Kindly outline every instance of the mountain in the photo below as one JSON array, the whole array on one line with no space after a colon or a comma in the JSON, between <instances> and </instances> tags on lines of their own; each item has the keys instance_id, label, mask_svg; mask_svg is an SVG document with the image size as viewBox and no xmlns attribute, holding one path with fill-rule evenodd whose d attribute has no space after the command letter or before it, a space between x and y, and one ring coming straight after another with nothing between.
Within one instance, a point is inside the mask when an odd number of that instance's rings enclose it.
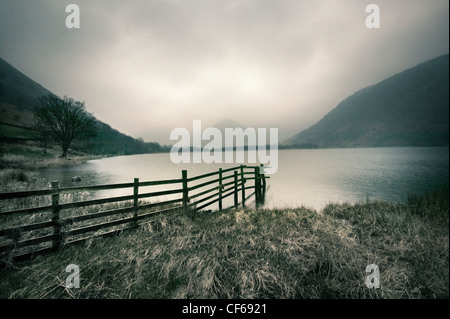
<instances>
[{"instance_id":1,"label":"mountain","mask_svg":"<svg viewBox=\"0 0 450 319\"><path fill-rule=\"evenodd\" d=\"M22 143L30 140L28 132L32 122L34 108L39 105L39 96L54 94L28 77L0 58L0 143ZM92 154L113 155L124 155L148 153L168 151L168 147L163 147L155 142L145 142L141 139L136 139L120 132L116 130L107 124L97 119L97 136L89 145L85 151Z\"/></svg>"},{"instance_id":2,"label":"mountain","mask_svg":"<svg viewBox=\"0 0 450 319\"><path fill-rule=\"evenodd\" d=\"M1 122L4 122L17 125L25 125L31 121L34 107L38 104L38 97L52 93L39 84L29 78L2 59L0 57L0 106Z\"/></svg>"},{"instance_id":3,"label":"mountain","mask_svg":"<svg viewBox=\"0 0 450 319\"><path fill-rule=\"evenodd\" d=\"M20 109L32 111L36 102L40 96L51 94L51 92L29 78L2 59L0 57L0 102L14 105Z\"/></svg>"},{"instance_id":4,"label":"mountain","mask_svg":"<svg viewBox=\"0 0 450 319\"><path fill-rule=\"evenodd\" d=\"M223 133L221 134L225 134L225 129L228 128L233 128L233 129L237 128L241 128L245 129L246 128L232 119L228 118L225 118L217 122L213 125L211 127L217 128Z\"/></svg>"},{"instance_id":5,"label":"mountain","mask_svg":"<svg viewBox=\"0 0 450 319\"><path fill-rule=\"evenodd\" d=\"M449 55L447 54L418 65L391 77L375 85L362 89L340 103L317 123L284 142L284 147L317 147L321 148L334 147L408 146L449 146Z\"/></svg>"},{"instance_id":6,"label":"mountain","mask_svg":"<svg viewBox=\"0 0 450 319\"><path fill-rule=\"evenodd\" d=\"M190 134L191 142L194 143L193 138L194 140L194 132L199 133L201 141L201 147L204 147L211 142L212 139L216 140L216 141L221 139L214 137L215 138L211 137L211 140L203 140L203 134L206 129L210 128L214 128L219 130L221 136L222 146L225 146L225 129L230 128L234 129L239 128L245 129L246 128L232 119L228 118L225 118L213 123L201 120L199 127L198 122L194 128L194 121L192 127L188 128L189 134ZM192 149L198 149L195 145L191 145ZM176 141L173 142L176 143Z\"/></svg>"}]
</instances>

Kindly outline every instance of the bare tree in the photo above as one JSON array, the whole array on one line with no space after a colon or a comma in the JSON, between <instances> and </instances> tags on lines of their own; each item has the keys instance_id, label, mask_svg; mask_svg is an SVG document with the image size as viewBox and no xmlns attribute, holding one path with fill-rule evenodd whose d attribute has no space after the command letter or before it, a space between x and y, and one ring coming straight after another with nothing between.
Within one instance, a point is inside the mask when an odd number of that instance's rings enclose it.
<instances>
[{"instance_id":1,"label":"bare tree","mask_svg":"<svg viewBox=\"0 0 450 319\"><path fill-rule=\"evenodd\" d=\"M66 96L62 98L54 95L43 96L39 99L40 105L35 109L34 116L35 122L33 126L37 131L37 136L46 136L51 140L60 145L62 149L62 157L66 158L68 150L72 145L81 144L87 141L91 138L95 136L96 128L96 118L85 110L84 102L76 101Z\"/></svg>"}]
</instances>

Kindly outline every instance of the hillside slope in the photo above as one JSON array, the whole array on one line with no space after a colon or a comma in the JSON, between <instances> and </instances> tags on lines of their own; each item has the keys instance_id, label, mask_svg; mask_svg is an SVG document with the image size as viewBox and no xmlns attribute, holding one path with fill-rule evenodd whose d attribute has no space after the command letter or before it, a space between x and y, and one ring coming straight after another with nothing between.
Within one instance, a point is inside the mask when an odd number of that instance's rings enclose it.
<instances>
[{"instance_id":1,"label":"hillside slope","mask_svg":"<svg viewBox=\"0 0 450 319\"><path fill-rule=\"evenodd\" d=\"M423 63L391 77L375 85L362 89L346 99L314 125L288 140L283 144L292 146L299 145L313 145L317 147L359 147L382 146L447 146L449 142L449 55L447 54Z\"/></svg>"},{"instance_id":2,"label":"hillside slope","mask_svg":"<svg viewBox=\"0 0 450 319\"><path fill-rule=\"evenodd\" d=\"M31 138L28 127L31 126L34 108L39 104L39 96L54 94L28 77L0 58L0 142L5 143L23 143ZM97 119L97 137L93 140L88 149L84 149L87 153L106 155L122 155L149 153L167 151L168 147L161 147L157 142L145 142L140 139L136 139L120 132L116 130L107 124Z\"/></svg>"}]
</instances>

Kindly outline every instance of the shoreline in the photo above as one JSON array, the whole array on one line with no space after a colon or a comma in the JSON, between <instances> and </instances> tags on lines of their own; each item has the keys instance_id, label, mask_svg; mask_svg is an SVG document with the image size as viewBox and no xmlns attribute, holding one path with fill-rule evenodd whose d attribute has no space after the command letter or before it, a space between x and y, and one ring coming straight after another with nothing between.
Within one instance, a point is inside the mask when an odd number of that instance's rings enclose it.
<instances>
[{"instance_id":1,"label":"shoreline","mask_svg":"<svg viewBox=\"0 0 450 319\"><path fill-rule=\"evenodd\" d=\"M34 143L15 144L7 143L0 143L0 169L15 169L31 171L44 168L70 166L84 163L89 160L110 157L107 155L94 155L72 150L69 151L67 158L60 158L61 153L59 148L55 146L51 146L46 149L43 148Z\"/></svg>"},{"instance_id":2,"label":"shoreline","mask_svg":"<svg viewBox=\"0 0 450 319\"><path fill-rule=\"evenodd\" d=\"M45 150L34 143L16 144L0 143L0 192L7 192L22 191L36 189L41 189L46 187L47 181L38 178L40 168L41 169L59 167L66 167L78 165L85 163L90 160L105 158L112 156L104 155L94 155L70 150L67 158L60 158L60 150L57 146L49 147Z\"/></svg>"}]
</instances>

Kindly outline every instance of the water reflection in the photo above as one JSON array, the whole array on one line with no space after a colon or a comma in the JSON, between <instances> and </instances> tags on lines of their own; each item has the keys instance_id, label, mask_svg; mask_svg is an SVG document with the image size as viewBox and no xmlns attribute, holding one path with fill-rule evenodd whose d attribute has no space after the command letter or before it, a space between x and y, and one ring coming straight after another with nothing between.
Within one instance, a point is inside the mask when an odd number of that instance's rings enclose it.
<instances>
[{"instance_id":1,"label":"water reflection","mask_svg":"<svg viewBox=\"0 0 450 319\"><path fill-rule=\"evenodd\" d=\"M320 210L329 202L362 202L368 200L404 201L409 193L421 193L440 186L449 186L449 147L434 147L412 148L398 148L335 149L313 150L284 150L279 152L279 170L271 176L265 202L265 207L272 208L296 207L302 205ZM96 185L118 183L131 183L136 176L142 181L174 179L181 178L181 170L188 169L188 177L218 170L220 167L225 168L237 166L233 164L173 164L170 160L169 154L147 154L145 155L123 156L90 161L84 164L71 167L54 168L41 170L40 175L49 181L59 180L62 187L81 185ZM81 182L72 182L73 176L81 176ZM104 196L116 195L118 191L107 191ZM123 190L121 194L129 194L130 190ZM233 203L230 198L226 205Z\"/></svg>"}]
</instances>

